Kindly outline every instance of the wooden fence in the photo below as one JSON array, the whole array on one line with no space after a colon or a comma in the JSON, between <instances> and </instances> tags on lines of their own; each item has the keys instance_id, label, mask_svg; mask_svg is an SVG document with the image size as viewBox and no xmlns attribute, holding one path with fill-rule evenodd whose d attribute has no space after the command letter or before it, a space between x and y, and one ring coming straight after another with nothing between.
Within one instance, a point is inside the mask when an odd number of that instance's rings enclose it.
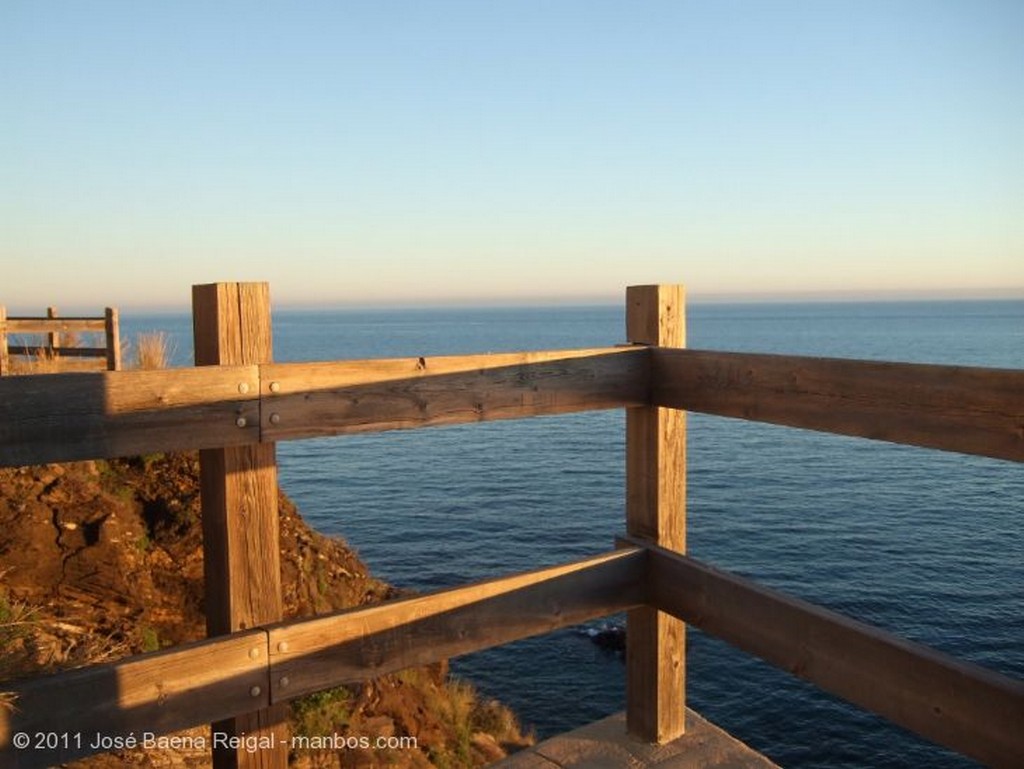
<instances>
[{"instance_id":1,"label":"wooden fence","mask_svg":"<svg viewBox=\"0 0 1024 769\"><path fill-rule=\"evenodd\" d=\"M59 317L56 307L48 307L47 317L8 317L4 307L0 305L0 377L11 373L11 356L36 358L43 356L53 359L96 359L96 365L88 368L104 368L110 371L121 370L121 353L118 309L106 308L103 317ZM101 347L70 346L63 343L68 336L80 333L103 334L105 345ZM10 344L10 336L18 334L31 335L45 335L46 343L32 345Z\"/></svg>"},{"instance_id":2,"label":"wooden fence","mask_svg":"<svg viewBox=\"0 0 1024 769\"><path fill-rule=\"evenodd\" d=\"M17 710L0 715L0 763L16 768L44 766L91 752L80 735L163 734L205 723L279 746L255 753L231 744L213 751L216 766L284 766L288 758L283 707L294 697L628 610L627 723L634 735L659 743L683 732L686 621L921 735L992 766L1021 766L1024 748L1024 684L700 563L685 555L685 409L1019 461L1024 460L1024 371L692 351L684 349L683 296L679 286L640 286L627 290L627 346L583 350L323 363L272 364L268 293L265 284L215 284L193 288L196 369L22 377L0 380L0 466L193 448L201 450L208 639L164 651L12 684ZM569 564L319 617L281 622L274 444L281 440L611 408L627 408L626 535L613 551ZM22 733L71 735L46 749L18 749L14 738Z\"/></svg>"}]
</instances>

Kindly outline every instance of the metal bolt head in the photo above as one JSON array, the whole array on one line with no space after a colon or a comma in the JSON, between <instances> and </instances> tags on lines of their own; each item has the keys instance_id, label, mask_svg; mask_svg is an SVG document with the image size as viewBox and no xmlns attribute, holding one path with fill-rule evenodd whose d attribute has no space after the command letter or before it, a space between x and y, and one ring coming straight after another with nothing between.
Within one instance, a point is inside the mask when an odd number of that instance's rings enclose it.
<instances>
[{"instance_id":1,"label":"metal bolt head","mask_svg":"<svg viewBox=\"0 0 1024 769\"><path fill-rule=\"evenodd\" d=\"M270 383L269 388L272 393L277 393L281 391L281 387L280 382L274 381Z\"/></svg>"},{"instance_id":2,"label":"metal bolt head","mask_svg":"<svg viewBox=\"0 0 1024 769\"><path fill-rule=\"evenodd\" d=\"M250 695L255 698L260 696L262 692L261 687L257 686L253 686L250 690Z\"/></svg>"},{"instance_id":3,"label":"metal bolt head","mask_svg":"<svg viewBox=\"0 0 1024 769\"><path fill-rule=\"evenodd\" d=\"M272 413L269 418L270 423L276 425L280 423L281 419L280 415L277 413Z\"/></svg>"},{"instance_id":4,"label":"metal bolt head","mask_svg":"<svg viewBox=\"0 0 1024 769\"><path fill-rule=\"evenodd\" d=\"M249 392L249 383L243 382L238 385L238 393L245 394Z\"/></svg>"},{"instance_id":5,"label":"metal bolt head","mask_svg":"<svg viewBox=\"0 0 1024 769\"><path fill-rule=\"evenodd\" d=\"M236 426L240 428L244 428L247 424L247 419L243 416L239 416L236 420Z\"/></svg>"}]
</instances>

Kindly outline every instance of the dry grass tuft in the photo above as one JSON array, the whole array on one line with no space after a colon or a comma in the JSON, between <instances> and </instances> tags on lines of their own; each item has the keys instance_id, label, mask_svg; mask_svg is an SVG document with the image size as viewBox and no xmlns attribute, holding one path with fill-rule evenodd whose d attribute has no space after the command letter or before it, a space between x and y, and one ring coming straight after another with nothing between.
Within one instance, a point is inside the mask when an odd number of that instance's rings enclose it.
<instances>
[{"instance_id":1,"label":"dry grass tuft","mask_svg":"<svg viewBox=\"0 0 1024 769\"><path fill-rule=\"evenodd\" d=\"M57 348L48 347L47 335L36 335L25 338L13 337L9 343L13 345L37 347L38 351L34 355L28 356L11 355L10 360L10 374L15 375L48 374L60 373L81 369L81 363L73 359L60 357L60 350L64 348L73 348L81 346L82 340L77 332L59 332L57 339Z\"/></svg>"},{"instance_id":2,"label":"dry grass tuft","mask_svg":"<svg viewBox=\"0 0 1024 769\"><path fill-rule=\"evenodd\" d=\"M153 370L164 369L168 367L171 354L170 342L166 333L158 332L139 333L136 337L134 367L141 370Z\"/></svg>"},{"instance_id":3,"label":"dry grass tuft","mask_svg":"<svg viewBox=\"0 0 1024 769\"><path fill-rule=\"evenodd\" d=\"M48 374L61 372L61 361L53 351L48 348L42 348L33 356L10 356L10 374L15 375Z\"/></svg>"}]
</instances>

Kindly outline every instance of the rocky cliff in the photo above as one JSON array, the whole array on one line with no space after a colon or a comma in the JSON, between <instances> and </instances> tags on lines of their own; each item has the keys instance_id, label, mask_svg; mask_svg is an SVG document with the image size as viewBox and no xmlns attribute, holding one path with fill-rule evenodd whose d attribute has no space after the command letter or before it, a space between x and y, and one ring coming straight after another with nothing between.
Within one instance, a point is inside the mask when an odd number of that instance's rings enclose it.
<instances>
[{"instance_id":1,"label":"rocky cliff","mask_svg":"<svg viewBox=\"0 0 1024 769\"><path fill-rule=\"evenodd\" d=\"M67 668L154 650L204 637L202 572L203 568L197 455L176 453L121 460L0 470L0 675L2 679ZM496 701L481 701L469 685L449 679L446 666L440 665L382 677L358 687L326 691L292 703L292 733L315 737L329 734L416 737L417 748L388 751L354 748L296 750L290 760L298 767L430 767L469 767L485 765L530 742L522 735L513 715ZM295 618L378 602L396 594L391 587L374 578L345 542L319 535L306 525L293 504L283 495L280 500L282 577L286 615ZM75 767L197 767L210 765L205 752L176 751L109 753L76 762Z\"/></svg>"}]
</instances>

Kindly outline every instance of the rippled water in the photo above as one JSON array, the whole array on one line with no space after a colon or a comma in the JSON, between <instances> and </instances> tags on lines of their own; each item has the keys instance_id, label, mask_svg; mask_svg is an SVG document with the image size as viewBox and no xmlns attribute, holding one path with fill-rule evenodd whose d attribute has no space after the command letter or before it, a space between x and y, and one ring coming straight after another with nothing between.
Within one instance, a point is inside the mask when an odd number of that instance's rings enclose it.
<instances>
[{"instance_id":1,"label":"rippled water","mask_svg":"<svg viewBox=\"0 0 1024 769\"><path fill-rule=\"evenodd\" d=\"M1016 677L1024 679L1024 468L1016 464L698 415L689 415L689 551L693 556ZM608 551L623 525L623 413L594 412L566 416L280 444L281 483L315 528L348 538L377 575L396 584L426 590ZM1024 302L695 306L689 314L690 347L1021 368L1024 348ZM688 689L690 705L786 767L952 767L971 765L692 629L689 636ZM281 361L579 347L622 342L621 308L276 313L275 358ZM543 737L623 709L623 663L570 629L455 660L452 669L510 705ZM187 319L126 319L126 329L160 326L176 334L179 358L189 356Z\"/></svg>"}]
</instances>

